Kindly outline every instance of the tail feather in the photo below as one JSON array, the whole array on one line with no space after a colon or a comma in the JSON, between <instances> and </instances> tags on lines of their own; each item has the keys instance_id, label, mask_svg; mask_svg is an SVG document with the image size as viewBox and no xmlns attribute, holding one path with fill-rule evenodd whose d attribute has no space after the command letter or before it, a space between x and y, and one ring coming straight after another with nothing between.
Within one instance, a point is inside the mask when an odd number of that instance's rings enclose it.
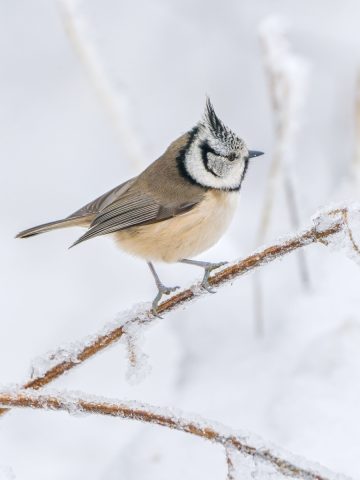
<instances>
[{"instance_id":1,"label":"tail feather","mask_svg":"<svg viewBox=\"0 0 360 480\"><path fill-rule=\"evenodd\" d=\"M22 231L17 234L15 238L27 238L33 236L53 230L58 229L75 226L89 226L91 221L88 217L81 216L83 217L67 218L39 225Z\"/></svg>"}]
</instances>

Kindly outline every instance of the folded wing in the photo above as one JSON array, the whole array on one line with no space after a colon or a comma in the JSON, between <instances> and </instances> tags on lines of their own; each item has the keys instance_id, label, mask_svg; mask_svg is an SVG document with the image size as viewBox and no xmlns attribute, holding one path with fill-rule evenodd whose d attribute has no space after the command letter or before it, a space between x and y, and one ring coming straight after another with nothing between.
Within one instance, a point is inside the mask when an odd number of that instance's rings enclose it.
<instances>
[{"instance_id":1,"label":"folded wing","mask_svg":"<svg viewBox=\"0 0 360 480\"><path fill-rule=\"evenodd\" d=\"M149 194L131 188L126 191L116 200L106 206L96 215L91 224L89 230L76 241L72 246L100 235L104 235L135 226L147 224L162 221L180 214L187 212L195 206L197 202L187 202L163 205Z\"/></svg>"}]
</instances>

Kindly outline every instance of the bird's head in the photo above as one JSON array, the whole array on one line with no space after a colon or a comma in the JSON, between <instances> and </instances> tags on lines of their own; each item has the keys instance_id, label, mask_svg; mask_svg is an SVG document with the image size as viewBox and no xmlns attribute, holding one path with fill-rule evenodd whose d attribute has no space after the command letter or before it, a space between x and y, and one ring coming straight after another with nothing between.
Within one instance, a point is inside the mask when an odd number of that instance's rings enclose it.
<instances>
[{"instance_id":1,"label":"bird's head","mask_svg":"<svg viewBox=\"0 0 360 480\"><path fill-rule=\"evenodd\" d=\"M182 169L192 181L204 187L230 191L239 190L248 166L249 159L262 155L263 152L248 150L246 143L227 127L223 123L216 114L209 98L207 98L204 115L202 120L197 125L189 134L189 141L181 155Z\"/></svg>"}]
</instances>

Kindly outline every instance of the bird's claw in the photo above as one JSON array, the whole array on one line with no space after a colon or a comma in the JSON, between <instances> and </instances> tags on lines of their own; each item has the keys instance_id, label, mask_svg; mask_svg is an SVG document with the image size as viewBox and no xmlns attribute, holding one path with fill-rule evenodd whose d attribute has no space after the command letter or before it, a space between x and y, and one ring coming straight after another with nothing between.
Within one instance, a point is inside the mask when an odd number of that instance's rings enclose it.
<instances>
[{"instance_id":1,"label":"bird's claw","mask_svg":"<svg viewBox=\"0 0 360 480\"><path fill-rule=\"evenodd\" d=\"M211 285L207 282L209 281L202 281L201 286L201 287L209 293L213 294L216 293L216 290L210 286Z\"/></svg>"},{"instance_id":2,"label":"bird's claw","mask_svg":"<svg viewBox=\"0 0 360 480\"><path fill-rule=\"evenodd\" d=\"M153 315L159 318L163 318L159 315L158 310L158 306L161 299L163 295L169 295L173 292L180 288L179 286L169 287L167 287L162 284L158 284L157 286L158 288L158 292L155 298L152 303L152 307L151 311Z\"/></svg>"},{"instance_id":3,"label":"bird's claw","mask_svg":"<svg viewBox=\"0 0 360 480\"><path fill-rule=\"evenodd\" d=\"M219 268L223 266L229 262L223 261L225 262L209 263L204 264L204 267L205 271L203 279L201 283L201 287L210 293L216 293L216 290L211 287L208 280L209 280L210 273L214 270Z\"/></svg>"},{"instance_id":4,"label":"bird's claw","mask_svg":"<svg viewBox=\"0 0 360 480\"><path fill-rule=\"evenodd\" d=\"M168 287L162 286L161 291L159 288L159 292L160 290L162 294L168 295L180 288L180 286Z\"/></svg>"}]
</instances>

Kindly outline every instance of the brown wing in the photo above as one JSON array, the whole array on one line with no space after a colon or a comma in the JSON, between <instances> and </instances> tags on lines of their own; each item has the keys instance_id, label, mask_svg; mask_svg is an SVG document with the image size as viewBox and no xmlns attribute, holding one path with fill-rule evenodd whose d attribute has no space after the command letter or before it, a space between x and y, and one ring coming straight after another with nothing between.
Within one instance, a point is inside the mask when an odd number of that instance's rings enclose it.
<instances>
[{"instance_id":1,"label":"brown wing","mask_svg":"<svg viewBox=\"0 0 360 480\"><path fill-rule=\"evenodd\" d=\"M167 219L186 212L195 206L197 202L189 203L180 203L176 205L166 206L162 205L151 196L140 192L136 192L129 191L99 212L95 217L88 231L75 242L72 247L84 241L92 238L96 236L108 234L134 226L157 222Z\"/></svg>"},{"instance_id":2,"label":"brown wing","mask_svg":"<svg viewBox=\"0 0 360 480\"><path fill-rule=\"evenodd\" d=\"M108 234L131 227L162 221L189 211L202 200L205 190L201 187L191 184L188 179L184 178L179 171L176 160L179 152L187 142L188 134L185 134L170 145L166 152L137 177L111 191L74 213L73 216L78 216L80 212L91 213L95 215L88 231L75 242L73 246L96 236Z\"/></svg>"},{"instance_id":3,"label":"brown wing","mask_svg":"<svg viewBox=\"0 0 360 480\"><path fill-rule=\"evenodd\" d=\"M129 189L136 179L136 177L123 183L107 192L84 206L67 217L68 218L75 218L87 216L96 214L108 205L112 203Z\"/></svg>"}]
</instances>

